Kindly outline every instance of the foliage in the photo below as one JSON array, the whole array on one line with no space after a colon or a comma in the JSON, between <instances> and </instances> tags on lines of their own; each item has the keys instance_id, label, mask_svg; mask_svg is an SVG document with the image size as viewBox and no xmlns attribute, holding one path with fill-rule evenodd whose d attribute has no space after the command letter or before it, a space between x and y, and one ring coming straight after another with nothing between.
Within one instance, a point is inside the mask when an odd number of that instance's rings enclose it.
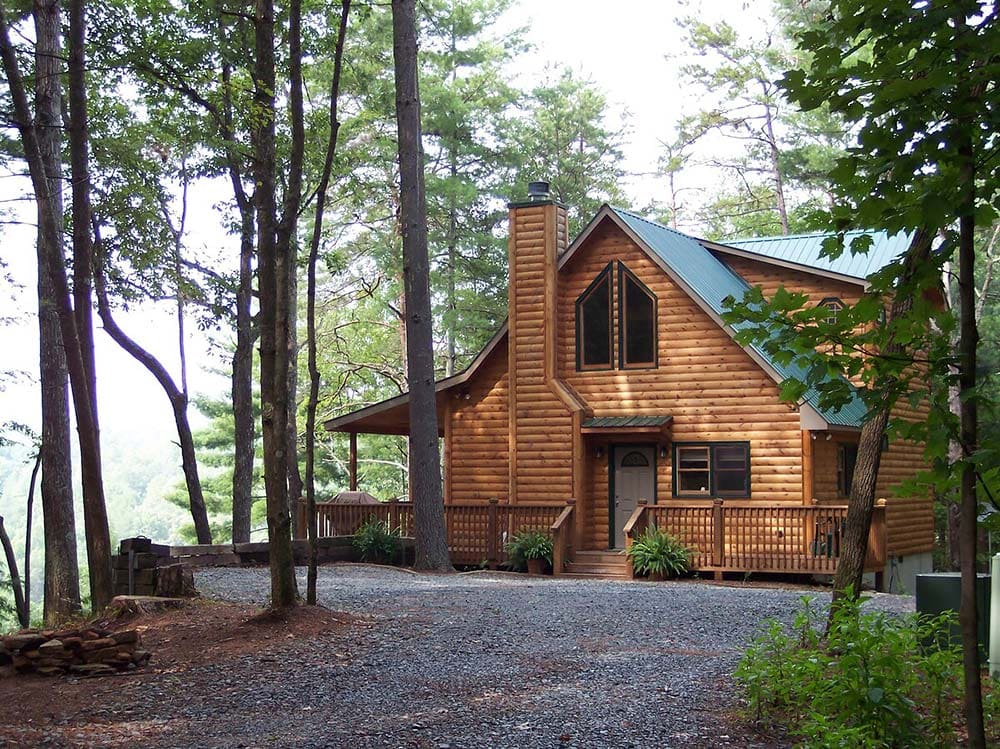
<instances>
[{"instance_id":1,"label":"foliage","mask_svg":"<svg viewBox=\"0 0 1000 749\"><path fill-rule=\"evenodd\" d=\"M354 548L359 554L362 561L386 564L391 564L398 560L400 549L400 531L389 527L388 523L372 517L365 521L355 533L352 542Z\"/></svg>"},{"instance_id":2,"label":"foliage","mask_svg":"<svg viewBox=\"0 0 1000 749\"><path fill-rule=\"evenodd\" d=\"M552 539L548 533L538 530L522 530L514 535L512 539L504 546L509 558L509 563L513 569L522 570L526 569L527 561L533 559L545 560L550 566L553 561L553 544Z\"/></svg>"},{"instance_id":3,"label":"foliage","mask_svg":"<svg viewBox=\"0 0 1000 749\"><path fill-rule=\"evenodd\" d=\"M948 635L953 615L919 619L915 616L895 617L882 612L862 612L862 602L848 599L835 610L825 642L817 630L824 617L812 607L811 599L804 596L790 632L777 620L770 620L747 650L735 673L753 718L783 725L810 747L870 747L874 749L909 746L948 747L956 745L954 726L961 705L956 701L961 692L961 651L949 644Z\"/></svg>"},{"instance_id":4,"label":"foliage","mask_svg":"<svg viewBox=\"0 0 1000 749\"><path fill-rule=\"evenodd\" d=\"M690 551L685 545L668 533L653 526L649 526L643 535L634 540L628 550L628 557L636 573L642 575L671 577L685 574L690 569Z\"/></svg>"},{"instance_id":5,"label":"foliage","mask_svg":"<svg viewBox=\"0 0 1000 749\"><path fill-rule=\"evenodd\" d=\"M782 73L807 57L794 45L791 32L816 21L816 5L775 0L762 22L766 28L748 32L752 25L705 21L701 14L678 21L687 52L680 55L680 76L686 88L697 92L698 109L681 117L661 163L661 172L668 180L673 219L696 220L700 236L719 239L780 234L808 230L808 213L826 202L826 173L846 145L846 133L841 120L824 107L810 112L797 111L777 83ZM719 173L718 187L712 190L696 210L677 197L686 188L677 186L680 169L697 165Z\"/></svg>"},{"instance_id":6,"label":"foliage","mask_svg":"<svg viewBox=\"0 0 1000 749\"><path fill-rule=\"evenodd\" d=\"M4 572L0 571L0 633L15 629L19 626L16 607L14 603L12 581Z\"/></svg>"}]
</instances>

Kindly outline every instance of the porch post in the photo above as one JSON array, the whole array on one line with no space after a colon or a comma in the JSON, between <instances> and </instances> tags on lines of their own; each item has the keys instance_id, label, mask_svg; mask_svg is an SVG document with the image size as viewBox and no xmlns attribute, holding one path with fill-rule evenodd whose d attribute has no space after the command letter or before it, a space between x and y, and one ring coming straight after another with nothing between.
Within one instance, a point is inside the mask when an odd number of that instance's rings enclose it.
<instances>
[{"instance_id":1,"label":"porch post","mask_svg":"<svg viewBox=\"0 0 1000 749\"><path fill-rule=\"evenodd\" d=\"M724 541L725 535L723 505L723 500L717 499L713 501L713 539L712 560L713 566L718 567L723 566L724 558ZM716 570L715 579L721 579L721 572Z\"/></svg>"},{"instance_id":2,"label":"porch post","mask_svg":"<svg viewBox=\"0 0 1000 749\"><path fill-rule=\"evenodd\" d=\"M498 560L498 498L493 497L488 500L487 525L487 552L486 561L489 569L496 569Z\"/></svg>"},{"instance_id":3,"label":"porch post","mask_svg":"<svg viewBox=\"0 0 1000 749\"><path fill-rule=\"evenodd\" d=\"M357 491L357 433L353 431L349 433L349 485L350 491Z\"/></svg>"},{"instance_id":4,"label":"porch post","mask_svg":"<svg viewBox=\"0 0 1000 749\"><path fill-rule=\"evenodd\" d=\"M811 506L815 493L814 484L814 472L815 468L814 459L813 433L809 430L802 430L802 462L801 466L802 476L802 504L806 506Z\"/></svg>"}]
</instances>

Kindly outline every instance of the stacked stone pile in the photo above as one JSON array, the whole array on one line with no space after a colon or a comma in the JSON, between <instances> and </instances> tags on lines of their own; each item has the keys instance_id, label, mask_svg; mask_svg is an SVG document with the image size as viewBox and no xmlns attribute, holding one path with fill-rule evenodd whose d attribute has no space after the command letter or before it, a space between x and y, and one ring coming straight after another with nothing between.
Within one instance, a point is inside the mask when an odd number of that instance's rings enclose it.
<instances>
[{"instance_id":1,"label":"stacked stone pile","mask_svg":"<svg viewBox=\"0 0 1000 749\"><path fill-rule=\"evenodd\" d=\"M136 630L112 632L92 626L75 629L49 630L25 630L0 639L0 677L22 674L60 675L65 673L90 676L115 673L120 671L133 670L146 664L150 657L150 652L140 649L140 637Z\"/></svg>"}]
</instances>

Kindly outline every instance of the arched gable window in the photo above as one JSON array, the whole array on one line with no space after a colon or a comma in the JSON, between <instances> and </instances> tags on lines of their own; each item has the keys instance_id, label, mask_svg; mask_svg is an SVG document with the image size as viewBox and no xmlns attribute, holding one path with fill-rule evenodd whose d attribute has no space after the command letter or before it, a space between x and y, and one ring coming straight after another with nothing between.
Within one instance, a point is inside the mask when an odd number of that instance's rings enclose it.
<instances>
[{"instance_id":1,"label":"arched gable window","mask_svg":"<svg viewBox=\"0 0 1000 749\"><path fill-rule=\"evenodd\" d=\"M623 263L619 263L619 365L622 369L645 368L655 368L658 363L657 340L657 300L655 295L634 275L627 269Z\"/></svg>"},{"instance_id":2,"label":"arched gable window","mask_svg":"<svg viewBox=\"0 0 1000 749\"><path fill-rule=\"evenodd\" d=\"M612 285L611 264L609 263L577 300L576 305L577 364L579 369L607 369L612 367Z\"/></svg>"},{"instance_id":3,"label":"arched gable window","mask_svg":"<svg viewBox=\"0 0 1000 749\"><path fill-rule=\"evenodd\" d=\"M829 297L824 299L819 303L818 307L824 307L832 313L824 320L829 324L836 324L837 320L837 314L844 309L844 304L839 298Z\"/></svg>"}]
</instances>

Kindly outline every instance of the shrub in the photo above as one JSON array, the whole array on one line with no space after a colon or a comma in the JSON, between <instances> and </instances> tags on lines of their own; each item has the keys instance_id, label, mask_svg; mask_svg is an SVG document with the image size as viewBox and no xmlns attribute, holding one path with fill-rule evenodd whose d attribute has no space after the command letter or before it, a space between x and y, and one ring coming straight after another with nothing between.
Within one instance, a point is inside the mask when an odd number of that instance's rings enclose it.
<instances>
[{"instance_id":1,"label":"shrub","mask_svg":"<svg viewBox=\"0 0 1000 749\"><path fill-rule=\"evenodd\" d=\"M359 528L354 535L352 543L354 547L358 552L362 561L389 564L393 563L397 560L400 549L400 535L398 529L391 529L385 521L369 518Z\"/></svg>"},{"instance_id":2,"label":"shrub","mask_svg":"<svg viewBox=\"0 0 1000 749\"><path fill-rule=\"evenodd\" d=\"M634 541L629 548L628 556L634 570L638 575L653 575L670 577L686 573L690 566L690 553L686 546L669 534L654 527L648 527L644 534Z\"/></svg>"},{"instance_id":3,"label":"shrub","mask_svg":"<svg viewBox=\"0 0 1000 749\"><path fill-rule=\"evenodd\" d=\"M526 569L528 559L543 559L551 565L553 560L553 543L551 538L547 533L537 530L524 530L514 535L511 541L507 542L505 549L509 557L509 564L513 569L522 570Z\"/></svg>"},{"instance_id":4,"label":"shrub","mask_svg":"<svg viewBox=\"0 0 1000 749\"><path fill-rule=\"evenodd\" d=\"M938 647L952 617L946 616L920 620L916 616L896 617L880 612L860 612L861 602L845 600L835 612L825 642L817 633L822 621L805 598L803 606L796 615L791 635L781 623L771 620L749 646L735 673L754 718L782 724L809 747L898 747L909 746L947 747L955 745L954 725L960 712L961 655L957 647Z\"/></svg>"}]
</instances>

